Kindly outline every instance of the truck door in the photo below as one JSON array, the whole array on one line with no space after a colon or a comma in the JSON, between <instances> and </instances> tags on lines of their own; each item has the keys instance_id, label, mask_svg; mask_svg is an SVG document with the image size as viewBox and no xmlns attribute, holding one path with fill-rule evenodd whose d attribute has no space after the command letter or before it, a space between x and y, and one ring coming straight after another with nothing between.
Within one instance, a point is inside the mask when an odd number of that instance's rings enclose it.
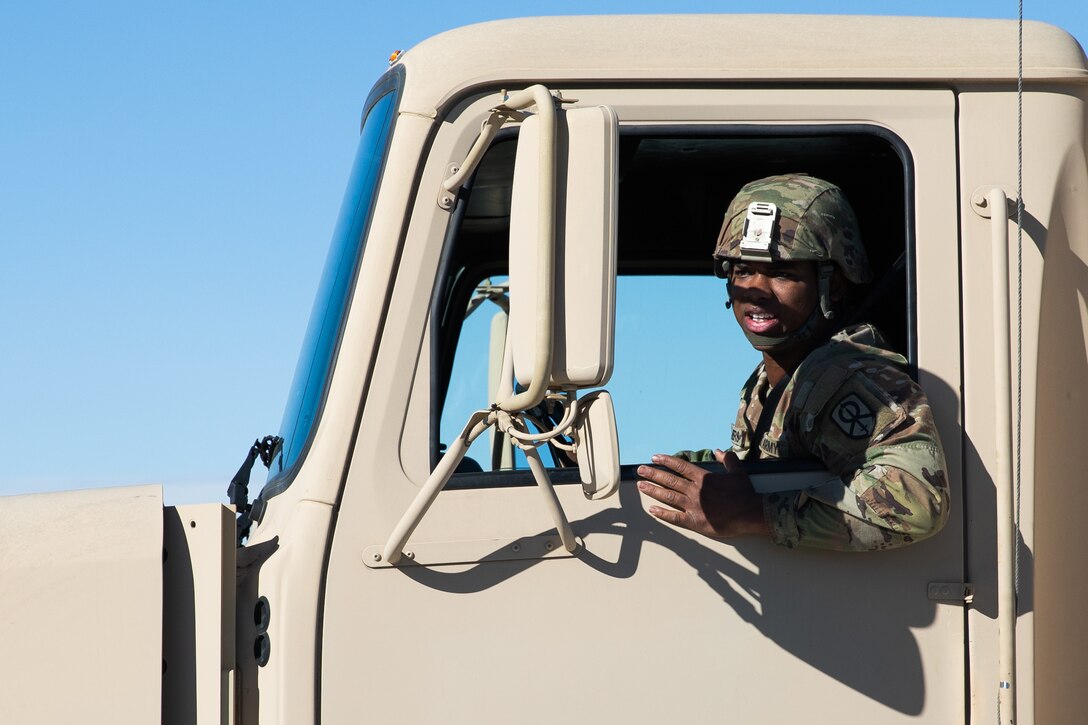
<instances>
[{"instance_id":1,"label":"truck door","mask_svg":"<svg viewBox=\"0 0 1088 725\"><path fill-rule=\"evenodd\" d=\"M959 379L961 375L954 94L942 89L780 89L577 88L578 105L608 104L620 118L619 283L614 381L621 461L627 474L615 497L588 501L559 451L545 452L562 505L583 547L572 556L555 545L555 529L518 456L481 437L404 547L414 557L392 567L374 559L448 442L487 400L489 348L502 333L507 262L509 182L517 134L500 133L456 207L447 211L436 202L441 182L468 151L498 93L480 93L455 106L428 142L373 374L363 406L329 553L320 639L319 714L325 722L684 722L706 719L738 723L964 721L966 704L963 602L956 587L964 581ZM838 182L854 203L878 278L887 282L869 312L914 366L935 410L951 478L953 516L937 537L904 549L872 553L789 550L750 537L723 544L667 526L649 515L629 473L652 453L727 445L738 389L756 360L724 308L725 290L712 276L709 260L724 208L741 183L789 170L806 172ZM764 482L786 474L782 467L757 474Z\"/></svg>"}]
</instances>

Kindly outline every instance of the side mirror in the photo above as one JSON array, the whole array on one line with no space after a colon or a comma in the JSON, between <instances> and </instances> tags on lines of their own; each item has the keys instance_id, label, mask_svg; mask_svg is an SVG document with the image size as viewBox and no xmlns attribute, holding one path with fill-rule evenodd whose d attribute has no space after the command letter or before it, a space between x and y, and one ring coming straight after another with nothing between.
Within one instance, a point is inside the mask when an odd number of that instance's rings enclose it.
<instances>
[{"instance_id":1,"label":"side mirror","mask_svg":"<svg viewBox=\"0 0 1088 725\"><path fill-rule=\"evenodd\" d=\"M618 181L618 120L612 108L602 106L556 111L554 289L550 378L544 385L554 389L576 389L602 386L609 379L613 366L616 270L616 204ZM532 385L537 357L549 351L541 350L536 321L547 303L542 294L547 281L541 279L538 254L545 240L541 239L542 217L548 213L548 202L541 188L541 144L551 142L541 134L538 116L530 116L521 125L514 174L510 221L510 269L511 303L510 320L515 378L522 386Z\"/></svg>"},{"instance_id":2,"label":"side mirror","mask_svg":"<svg viewBox=\"0 0 1088 725\"><path fill-rule=\"evenodd\" d=\"M473 414L395 526L376 560L397 565L405 544L476 438L494 425L506 434L538 443L569 429L579 444L578 456L585 496L596 499L613 494L619 483L618 447L612 400L604 390L587 395L581 416L577 411L576 389L603 385L611 375L613 362L616 271L616 201L618 181L618 119L610 107L600 107L561 111L547 88L539 84L510 95L490 114L462 167L443 182L437 203L447 209L454 192L474 169L495 132L515 112L537 105L537 114L526 118L520 130L514 173L510 223L510 324L498 382L492 381L491 390L501 389L491 407ZM571 553L579 546L535 446L528 446L525 453L564 548ZM549 433L527 434L514 417L541 402L551 389L568 400L568 417ZM516 394L509 383L512 366L517 381L527 389ZM490 360L498 361L497 343Z\"/></svg>"},{"instance_id":3,"label":"side mirror","mask_svg":"<svg viewBox=\"0 0 1088 725\"><path fill-rule=\"evenodd\" d=\"M580 401L582 406L580 423L575 427L573 435L578 447L578 466L585 496L592 500L604 499L616 492L620 482L620 471L618 438L614 410L610 394L606 391L598 391L588 395Z\"/></svg>"}]
</instances>

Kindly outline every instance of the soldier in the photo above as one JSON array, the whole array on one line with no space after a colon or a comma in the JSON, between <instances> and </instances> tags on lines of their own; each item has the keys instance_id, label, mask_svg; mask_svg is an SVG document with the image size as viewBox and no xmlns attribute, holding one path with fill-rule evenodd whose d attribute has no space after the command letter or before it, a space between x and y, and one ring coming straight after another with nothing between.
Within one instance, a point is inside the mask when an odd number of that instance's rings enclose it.
<instances>
[{"instance_id":1,"label":"soldier","mask_svg":"<svg viewBox=\"0 0 1088 725\"><path fill-rule=\"evenodd\" d=\"M674 456L656 455L651 459L662 468L639 467L639 490L666 506L652 505L649 513L665 521L720 540L748 533L769 535L776 544L846 550L872 550L903 546L936 534L948 517L948 485L943 454L926 395L906 372L906 359L888 349L880 333L868 323L841 328L848 287L869 282L868 262L852 208L839 187L811 176L792 174L761 179L745 185L729 205L714 253L716 272L726 279L729 301L742 331L764 358L743 387L730 451L685 451ZM756 494L739 460L805 458L818 458L836 478L800 492ZM725 473L711 473L690 462L714 459L724 464Z\"/></svg>"}]
</instances>

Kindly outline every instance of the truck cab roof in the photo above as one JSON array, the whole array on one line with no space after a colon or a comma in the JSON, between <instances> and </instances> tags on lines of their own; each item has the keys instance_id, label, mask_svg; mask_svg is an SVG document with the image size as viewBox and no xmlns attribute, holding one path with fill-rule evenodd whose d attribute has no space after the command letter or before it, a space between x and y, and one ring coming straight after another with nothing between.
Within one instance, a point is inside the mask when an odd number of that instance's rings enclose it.
<instances>
[{"instance_id":1,"label":"truck cab roof","mask_svg":"<svg viewBox=\"0 0 1088 725\"><path fill-rule=\"evenodd\" d=\"M1016 77L1017 22L1010 20L866 16L760 15L624 15L526 18L488 22L452 30L429 38L402 55L399 60L410 80L400 109L430 114L466 89L534 78L556 83L666 81L750 82L754 80L811 81L941 81L966 82L1007 81ZM1042 22L1024 22L1024 78L1035 81L1056 80L1088 83L1088 62L1078 42L1064 30Z\"/></svg>"}]
</instances>

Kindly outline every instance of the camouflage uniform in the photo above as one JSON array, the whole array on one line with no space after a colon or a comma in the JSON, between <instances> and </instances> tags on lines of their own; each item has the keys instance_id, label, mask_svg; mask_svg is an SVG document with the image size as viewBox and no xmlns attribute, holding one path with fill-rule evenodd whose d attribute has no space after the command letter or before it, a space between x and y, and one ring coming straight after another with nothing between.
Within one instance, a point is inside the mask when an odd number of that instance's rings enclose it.
<instances>
[{"instance_id":1,"label":"camouflage uniform","mask_svg":"<svg viewBox=\"0 0 1088 725\"><path fill-rule=\"evenodd\" d=\"M906 372L906 359L890 351L874 327L859 325L843 330L812 350L786 380L757 450L751 450L766 400L773 395L762 362L743 386L731 447L742 460L816 458L837 478L798 492L764 494L764 513L776 544L846 550L872 550L902 546L935 534L948 518L948 482L942 449L925 394ZM808 324L791 339L745 334L757 349L772 350L785 344L815 344L818 315L831 319L829 279L836 266L850 283L867 282L869 269L854 214L840 188L800 173L758 180L743 187L727 211L715 253L719 274L727 278L735 261L814 261L820 270L820 302ZM752 213L753 201L776 206L773 225L768 225ZM711 460L710 451L680 453L690 460Z\"/></svg>"},{"instance_id":2,"label":"camouflage uniform","mask_svg":"<svg viewBox=\"0 0 1088 725\"><path fill-rule=\"evenodd\" d=\"M761 363L744 386L733 434L733 449L741 459L818 458L837 478L801 492L772 493L764 495L764 511L775 542L788 547L800 545L834 549L863 550L893 548L926 538L942 528L948 516L948 482L943 454L926 395L904 370L905 359L882 348L879 333L869 325L860 325L836 334L828 343L811 352L788 381L757 451L749 450L769 387Z\"/></svg>"}]
</instances>

